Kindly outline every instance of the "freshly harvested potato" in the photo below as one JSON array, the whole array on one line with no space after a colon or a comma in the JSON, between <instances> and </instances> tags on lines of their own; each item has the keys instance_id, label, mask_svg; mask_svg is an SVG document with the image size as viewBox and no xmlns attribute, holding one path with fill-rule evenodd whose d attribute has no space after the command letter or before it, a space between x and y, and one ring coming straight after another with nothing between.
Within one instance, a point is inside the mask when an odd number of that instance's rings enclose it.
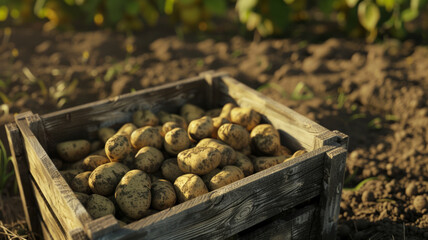
<instances>
[{"instance_id":1,"label":"freshly harvested potato","mask_svg":"<svg viewBox=\"0 0 428 240\"><path fill-rule=\"evenodd\" d=\"M239 125L230 123L226 123L221 126L218 130L218 138L224 142L229 145L234 149L239 151L240 150L246 147L250 142L250 135L246 129Z\"/></svg>"},{"instance_id":2,"label":"freshly harvested potato","mask_svg":"<svg viewBox=\"0 0 428 240\"><path fill-rule=\"evenodd\" d=\"M224 167L223 168L223 169L212 177L211 178L209 182L208 187L210 190L214 190L227 185L231 183L239 180L244 178L244 174L240 168L235 166L229 165Z\"/></svg>"},{"instance_id":3,"label":"freshly harvested potato","mask_svg":"<svg viewBox=\"0 0 428 240\"><path fill-rule=\"evenodd\" d=\"M99 155L88 155L83 161L83 169L87 171L91 171L103 164L110 162L110 161L107 157Z\"/></svg>"},{"instance_id":4,"label":"freshly harvested potato","mask_svg":"<svg viewBox=\"0 0 428 240\"><path fill-rule=\"evenodd\" d=\"M297 151L290 157L290 156L286 159L282 162L286 162L290 160L306 153L308 152L305 150L299 150Z\"/></svg>"},{"instance_id":5,"label":"freshly harvested potato","mask_svg":"<svg viewBox=\"0 0 428 240\"><path fill-rule=\"evenodd\" d=\"M132 132L138 128L132 123L125 123L117 132L116 134L120 134L127 135L129 138L132 133Z\"/></svg>"},{"instance_id":6,"label":"freshly harvested potato","mask_svg":"<svg viewBox=\"0 0 428 240\"><path fill-rule=\"evenodd\" d=\"M184 174L180 169L178 166L177 159L175 158L171 158L164 161L163 162L161 168L162 174L166 179L172 182L173 182L180 176Z\"/></svg>"},{"instance_id":7,"label":"freshly harvested potato","mask_svg":"<svg viewBox=\"0 0 428 240\"><path fill-rule=\"evenodd\" d=\"M140 128L146 126L154 126L158 125L159 121L158 117L152 112L149 110L139 110L133 113L133 122L136 126Z\"/></svg>"},{"instance_id":8,"label":"freshly harvested potato","mask_svg":"<svg viewBox=\"0 0 428 240\"><path fill-rule=\"evenodd\" d=\"M292 155L291 149L290 151L287 147L286 147L282 145L280 145L277 151L274 155L276 156L285 155Z\"/></svg>"},{"instance_id":9,"label":"freshly harvested potato","mask_svg":"<svg viewBox=\"0 0 428 240\"><path fill-rule=\"evenodd\" d=\"M98 136L100 140L104 143L106 143L108 139L112 137L112 136L116 134L116 131L114 129L106 127L102 128L101 127L98 131Z\"/></svg>"},{"instance_id":10,"label":"freshly harvested potato","mask_svg":"<svg viewBox=\"0 0 428 240\"><path fill-rule=\"evenodd\" d=\"M216 168L214 169L210 172L207 174L201 176L202 179L206 186L208 186L210 181L212 180L210 179L222 170L220 168Z\"/></svg>"},{"instance_id":11,"label":"freshly harvested potato","mask_svg":"<svg viewBox=\"0 0 428 240\"><path fill-rule=\"evenodd\" d=\"M250 156L252 154L250 145L248 145L243 148L239 150L239 152L247 156Z\"/></svg>"},{"instance_id":12,"label":"freshly harvested potato","mask_svg":"<svg viewBox=\"0 0 428 240\"><path fill-rule=\"evenodd\" d=\"M192 141L196 142L204 138L212 137L212 133L214 129L212 118L210 117L205 116L205 117L191 121L188 126L188 133L189 137Z\"/></svg>"},{"instance_id":13,"label":"freshly harvested potato","mask_svg":"<svg viewBox=\"0 0 428 240\"><path fill-rule=\"evenodd\" d=\"M70 163L69 161L69 163L65 163L64 166L67 169L80 169L84 170L84 166L83 165L84 159L74 162Z\"/></svg>"},{"instance_id":14,"label":"freshly harvested potato","mask_svg":"<svg viewBox=\"0 0 428 240\"><path fill-rule=\"evenodd\" d=\"M147 126L138 129L133 132L130 139L132 145L134 149L141 149L142 147L149 146L159 149L162 147L163 140L162 137L157 128L151 126Z\"/></svg>"},{"instance_id":15,"label":"freshly harvested potato","mask_svg":"<svg viewBox=\"0 0 428 240\"><path fill-rule=\"evenodd\" d=\"M159 180L155 182L152 184L151 193L152 198L151 201L151 207L158 210L164 210L164 209L172 207L176 202L176 194L173 185L168 181L163 179L159 179Z\"/></svg>"},{"instance_id":16,"label":"freshly harvested potato","mask_svg":"<svg viewBox=\"0 0 428 240\"><path fill-rule=\"evenodd\" d=\"M125 165L121 163L117 162L110 162L112 163L107 163L100 166L95 169L90 175L88 181L90 189L91 187L92 192L100 195L107 196L113 194L117 185L120 181L123 176L129 171L129 168Z\"/></svg>"},{"instance_id":17,"label":"freshly harvested potato","mask_svg":"<svg viewBox=\"0 0 428 240\"><path fill-rule=\"evenodd\" d=\"M188 137L187 132L182 128L176 128L166 133L164 140L164 145L165 151L169 153L169 154L176 155L190 146L190 141Z\"/></svg>"},{"instance_id":18,"label":"freshly harvested potato","mask_svg":"<svg viewBox=\"0 0 428 240\"><path fill-rule=\"evenodd\" d=\"M213 119L212 117L213 124L214 130L213 128L212 134L212 138L218 138L218 130L221 125L228 123L230 123L230 121L223 117L214 117Z\"/></svg>"},{"instance_id":19,"label":"freshly harvested potato","mask_svg":"<svg viewBox=\"0 0 428 240\"><path fill-rule=\"evenodd\" d=\"M148 173L153 173L157 171L160 167L161 166L164 159L162 152L156 148L147 146L142 148L138 151L138 152L135 157L135 164L136 168L137 168L144 171Z\"/></svg>"},{"instance_id":20,"label":"freshly harvested potato","mask_svg":"<svg viewBox=\"0 0 428 240\"><path fill-rule=\"evenodd\" d=\"M272 125L268 124L261 124L257 126L256 126L251 132L250 136L252 145L258 154L263 155L273 155L277 152L281 145L280 142L280 137L278 132Z\"/></svg>"},{"instance_id":21,"label":"freshly harvested potato","mask_svg":"<svg viewBox=\"0 0 428 240\"><path fill-rule=\"evenodd\" d=\"M184 174L176 179L174 183L174 188L177 195L177 198L180 203L184 202L202 195L209 192L208 191L208 190L202 179L197 175L193 174Z\"/></svg>"},{"instance_id":22,"label":"freshly harvested potato","mask_svg":"<svg viewBox=\"0 0 428 240\"><path fill-rule=\"evenodd\" d=\"M283 162L284 160L289 158L289 156L285 155L283 156L271 156L257 157L253 158L254 169L256 173L257 172L261 171L276 165Z\"/></svg>"},{"instance_id":23,"label":"freshly harvested potato","mask_svg":"<svg viewBox=\"0 0 428 240\"><path fill-rule=\"evenodd\" d=\"M250 175L254 173L254 166L250 158L243 154L239 152L237 152L236 155L236 161L234 165L240 168L243 172L245 177Z\"/></svg>"},{"instance_id":24,"label":"freshly harvested potato","mask_svg":"<svg viewBox=\"0 0 428 240\"><path fill-rule=\"evenodd\" d=\"M65 170L59 171L62 177L64 178L68 185L71 185L72 181L77 174L81 173L85 171L82 169L67 169L69 170Z\"/></svg>"},{"instance_id":25,"label":"freshly harvested potato","mask_svg":"<svg viewBox=\"0 0 428 240\"><path fill-rule=\"evenodd\" d=\"M62 142L56 145L56 149L58 153L62 160L69 162L75 162L82 159L87 156L90 152L90 142L86 140L74 140L70 141Z\"/></svg>"},{"instance_id":26,"label":"freshly harvested potato","mask_svg":"<svg viewBox=\"0 0 428 240\"><path fill-rule=\"evenodd\" d=\"M219 165L221 161L221 153L217 149L210 147L196 147L187 149L179 153L177 157L177 162L180 169L182 171L185 173L191 173L201 175L207 174Z\"/></svg>"},{"instance_id":27,"label":"freshly harvested potato","mask_svg":"<svg viewBox=\"0 0 428 240\"><path fill-rule=\"evenodd\" d=\"M256 126L260 123L261 117L259 113L250 108L246 108L236 107L231 110L230 115L230 121L233 123L241 125L249 131L250 131Z\"/></svg>"},{"instance_id":28,"label":"freshly harvested potato","mask_svg":"<svg viewBox=\"0 0 428 240\"><path fill-rule=\"evenodd\" d=\"M205 111L201 108L195 105L191 104L185 104L181 107L180 114L184 119L185 119L187 123L189 123L194 120L197 119L198 119L205 115L204 114Z\"/></svg>"},{"instance_id":29,"label":"freshly harvested potato","mask_svg":"<svg viewBox=\"0 0 428 240\"><path fill-rule=\"evenodd\" d=\"M151 183L149 175L143 171L135 169L137 170L132 170L125 174L116 187L115 196L116 201L120 209L129 217L135 219L139 219L143 217L146 213L150 206L151 202Z\"/></svg>"},{"instance_id":30,"label":"freshly harvested potato","mask_svg":"<svg viewBox=\"0 0 428 240\"><path fill-rule=\"evenodd\" d=\"M115 208L113 202L106 197L97 194L93 194L89 196L89 197L86 204L86 209L91 216L95 219L111 214L115 215Z\"/></svg>"},{"instance_id":31,"label":"freshly harvested potato","mask_svg":"<svg viewBox=\"0 0 428 240\"><path fill-rule=\"evenodd\" d=\"M205 112L205 116L208 116L212 118L219 117L221 113L222 109L220 108L215 108L217 109L212 109Z\"/></svg>"},{"instance_id":32,"label":"freshly harvested potato","mask_svg":"<svg viewBox=\"0 0 428 240\"><path fill-rule=\"evenodd\" d=\"M81 204L85 206L90 196L91 195L89 195L85 193L78 192L74 192L74 194L76 197L81 203Z\"/></svg>"},{"instance_id":33,"label":"freshly harvested potato","mask_svg":"<svg viewBox=\"0 0 428 240\"><path fill-rule=\"evenodd\" d=\"M187 123L185 119L179 115L175 114L170 114L163 111L162 111L160 112L159 113L159 118L162 125L166 123L167 122L175 122L179 124L181 128L186 129L187 129Z\"/></svg>"},{"instance_id":34,"label":"freshly harvested potato","mask_svg":"<svg viewBox=\"0 0 428 240\"><path fill-rule=\"evenodd\" d=\"M90 152L94 152L102 148L104 143L104 142L99 141L101 140L95 140L97 141L92 141L91 144L90 148Z\"/></svg>"},{"instance_id":35,"label":"freshly harvested potato","mask_svg":"<svg viewBox=\"0 0 428 240\"><path fill-rule=\"evenodd\" d=\"M91 173L91 171L85 171L87 172L80 173L74 177L72 181L70 186L71 188L74 192L87 193L87 194L91 193L91 190L88 183L88 180Z\"/></svg>"},{"instance_id":36,"label":"freshly harvested potato","mask_svg":"<svg viewBox=\"0 0 428 240\"><path fill-rule=\"evenodd\" d=\"M167 133L175 128L181 128L181 125L176 122L166 122L162 127L162 132L161 134L164 138Z\"/></svg>"},{"instance_id":37,"label":"freshly harvested potato","mask_svg":"<svg viewBox=\"0 0 428 240\"><path fill-rule=\"evenodd\" d=\"M63 161L61 159L57 158L52 158L52 161L55 166L58 170L62 170L62 169L64 165Z\"/></svg>"},{"instance_id":38,"label":"freshly harvested potato","mask_svg":"<svg viewBox=\"0 0 428 240\"><path fill-rule=\"evenodd\" d=\"M199 147L212 147L218 150L221 154L221 161L219 165L220 166L222 167L228 165L232 165L235 163L236 159L236 154L234 149L225 143L219 140L210 138L205 138L200 141L196 146Z\"/></svg>"},{"instance_id":39,"label":"freshly harvested potato","mask_svg":"<svg viewBox=\"0 0 428 240\"><path fill-rule=\"evenodd\" d=\"M107 156L110 160L112 162L120 162L127 158L132 151L131 143L130 142L129 137L125 135L117 134L108 139L105 145L105 151Z\"/></svg>"},{"instance_id":40,"label":"freshly harvested potato","mask_svg":"<svg viewBox=\"0 0 428 240\"><path fill-rule=\"evenodd\" d=\"M230 115L233 108L237 107L237 105L233 103L228 103L224 105L219 116L227 119L227 120L231 121L231 117Z\"/></svg>"},{"instance_id":41,"label":"freshly harvested potato","mask_svg":"<svg viewBox=\"0 0 428 240\"><path fill-rule=\"evenodd\" d=\"M103 148L96 151L94 151L89 155L99 155L107 157L107 155L105 151L105 150L104 146Z\"/></svg>"}]
</instances>

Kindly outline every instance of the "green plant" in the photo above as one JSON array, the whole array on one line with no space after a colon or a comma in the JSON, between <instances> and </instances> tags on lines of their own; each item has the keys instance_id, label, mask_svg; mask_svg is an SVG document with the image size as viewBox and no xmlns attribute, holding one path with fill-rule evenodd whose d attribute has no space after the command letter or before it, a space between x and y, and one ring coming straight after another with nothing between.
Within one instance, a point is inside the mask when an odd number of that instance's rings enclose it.
<instances>
[{"instance_id":1,"label":"green plant","mask_svg":"<svg viewBox=\"0 0 428 240\"><path fill-rule=\"evenodd\" d=\"M8 164L12 161L12 157L11 156L7 156L7 154L6 150L2 141L0 139L0 171L1 175L0 180L0 196L1 194L5 188L7 183L8 183L9 178L13 176L14 175L14 171L10 171L10 164Z\"/></svg>"},{"instance_id":2,"label":"green plant","mask_svg":"<svg viewBox=\"0 0 428 240\"><path fill-rule=\"evenodd\" d=\"M314 94L310 88L303 82L299 82L291 94L291 99L296 100L308 100L313 98L314 96Z\"/></svg>"},{"instance_id":3,"label":"green plant","mask_svg":"<svg viewBox=\"0 0 428 240\"><path fill-rule=\"evenodd\" d=\"M343 188L344 191L357 191L361 189L366 183L372 181L377 180L377 177L369 177L371 178L367 178L363 180L359 183L353 188Z\"/></svg>"}]
</instances>

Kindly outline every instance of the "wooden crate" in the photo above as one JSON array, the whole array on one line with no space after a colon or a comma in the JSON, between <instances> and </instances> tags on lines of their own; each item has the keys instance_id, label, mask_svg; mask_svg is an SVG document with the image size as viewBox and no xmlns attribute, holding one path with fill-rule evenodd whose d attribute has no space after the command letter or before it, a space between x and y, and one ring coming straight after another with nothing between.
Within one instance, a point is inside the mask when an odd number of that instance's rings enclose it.
<instances>
[{"instance_id":1,"label":"wooden crate","mask_svg":"<svg viewBox=\"0 0 428 240\"><path fill-rule=\"evenodd\" d=\"M152 239L226 238L230 236L239 239L262 239L280 237L286 239L334 239L336 230L345 165L348 137L340 132L329 130L222 73L206 72L197 77L159 86L112 98L63 110L40 116L29 112L17 115L14 122L6 125L7 132L23 206L26 211L26 218L31 230L42 235L46 239L135 239L139 238ZM49 154L54 152L56 143L73 139L97 139L97 129L103 127L114 126L131 121L132 113L139 109L150 109L155 112L162 110L177 112L180 106L188 102L193 103L207 109L221 106L228 102L234 102L241 106L249 106L264 115L263 119L272 123L280 132L282 144L293 150L305 149L309 152L294 159L249 176L241 180L201 196L122 227L112 215L93 220L83 206L77 199L52 162Z\"/></svg>"}]
</instances>

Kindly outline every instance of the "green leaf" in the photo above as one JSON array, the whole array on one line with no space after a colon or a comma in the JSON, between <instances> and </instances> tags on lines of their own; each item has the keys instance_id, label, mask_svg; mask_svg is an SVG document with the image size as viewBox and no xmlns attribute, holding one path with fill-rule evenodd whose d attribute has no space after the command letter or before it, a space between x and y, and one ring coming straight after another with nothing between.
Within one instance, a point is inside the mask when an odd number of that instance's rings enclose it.
<instances>
[{"instance_id":1,"label":"green leaf","mask_svg":"<svg viewBox=\"0 0 428 240\"><path fill-rule=\"evenodd\" d=\"M358 6L358 18L362 26L367 30L371 31L375 29L378 22L380 18L380 13L379 9L377 5L371 2L366 1L362 1Z\"/></svg>"},{"instance_id":2,"label":"green leaf","mask_svg":"<svg viewBox=\"0 0 428 240\"><path fill-rule=\"evenodd\" d=\"M346 3L349 8L353 8L358 2L358 0L346 0Z\"/></svg>"},{"instance_id":3,"label":"green leaf","mask_svg":"<svg viewBox=\"0 0 428 240\"><path fill-rule=\"evenodd\" d=\"M240 11L243 11L252 9L257 5L258 1L259 0L237 0L236 8Z\"/></svg>"},{"instance_id":4,"label":"green leaf","mask_svg":"<svg viewBox=\"0 0 428 240\"><path fill-rule=\"evenodd\" d=\"M251 12L248 17L246 27L247 25L247 29L251 31L255 29L261 22L261 20L262 20L260 15L256 13L252 12Z\"/></svg>"},{"instance_id":5,"label":"green leaf","mask_svg":"<svg viewBox=\"0 0 428 240\"><path fill-rule=\"evenodd\" d=\"M289 5L293 3L295 0L283 0L285 3Z\"/></svg>"},{"instance_id":6,"label":"green leaf","mask_svg":"<svg viewBox=\"0 0 428 240\"><path fill-rule=\"evenodd\" d=\"M318 1L318 5L320 9L323 13L327 15L331 13L333 11L334 1L336 0L321 0L323 1Z\"/></svg>"},{"instance_id":7,"label":"green leaf","mask_svg":"<svg viewBox=\"0 0 428 240\"><path fill-rule=\"evenodd\" d=\"M363 187L366 183L374 180L377 180L377 177L371 177L366 179L365 179L361 181L358 185L353 188L343 188L344 191L357 191Z\"/></svg>"},{"instance_id":8,"label":"green leaf","mask_svg":"<svg viewBox=\"0 0 428 240\"><path fill-rule=\"evenodd\" d=\"M174 8L174 4L175 0L167 0L165 1L164 12L168 15L169 15L173 13Z\"/></svg>"},{"instance_id":9,"label":"green leaf","mask_svg":"<svg viewBox=\"0 0 428 240\"><path fill-rule=\"evenodd\" d=\"M206 9L211 13L217 15L223 15L226 13L227 9L227 4L225 0L204 0L203 3Z\"/></svg>"},{"instance_id":10,"label":"green leaf","mask_svg":"<svg viewBox=\"0 0 428 240\"><path fill-rule=\"evenodd\" d=\"M125 9L126 13L127 13L132 16L136 16L139 12L139 5L137 1L134 0L132 1L127 2L126 7L125 5Z\"/></svg>"},{"instance_id":11,"label":"green leaf","mask_svg":"<svg viewBox=\"0 0 428 240\"><path fill-rule=\"evenodd\" d=\"M269 15L271 18L271 20L275 26L276 26L280 29L285 29L288 25L290 21L290 17L291 8L287 5L283 3L285 2L274 0L270 0L269 3L270 8L269 11Z\"/></svg>"},{"instance_id":12,"label":"green leaf","mask_svg":"<svg viewBox=\"0 0 428 240\"><path fill-rule=\"evenodd\" d=\"M376 0L376 2L378 6L382 6L386 8L385 9L389 12L394 8L395 0Z\"/></svg>"},{"instance_id":13,"label":"green leaf","mask_svg":"<svg viewBox=\"0 0 428 240\"><path fill-rule=\"evenodd\" d=\"M116 23L122 18L123 14L123 10L124 6L122 1L112 0L106 0L106 5L108 20L111 23Z\"/></svg>"},{"instance_id":14,"label":"green leaf","mask_svg":"<svg viewBox=\"0 0 428 240\"><path fill-rule=\"evenodd\" d=\"M417 18L419 14L418 10L416 9L409 8L404 10L403 10L401 14L401 18L404 22L408 22L413 20Z\"/></svg>"}]
</instances>

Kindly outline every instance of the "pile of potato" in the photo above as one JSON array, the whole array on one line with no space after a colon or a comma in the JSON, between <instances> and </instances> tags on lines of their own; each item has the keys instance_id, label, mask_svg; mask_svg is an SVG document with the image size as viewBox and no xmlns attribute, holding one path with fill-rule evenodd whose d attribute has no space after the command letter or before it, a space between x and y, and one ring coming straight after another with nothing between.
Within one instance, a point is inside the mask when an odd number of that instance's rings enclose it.
<instances>
[{"instance_id":1,"label":"pile of potato","mask_svg":"<svg viewBox=\"0 0 428 240\"><path fill-rule=\"evenodd\" d=\"M138 110L133 115L133 122L124 124L119 130L108 128L101 128L98 133L99 141L76 140L59 143L56 148L60 159L54 159L54 163L75 194L93 218L98 218L112 213L125 224L163 210L234 182L254 173L288 160L303 153L302 149L293 154L286 147L281 145L279 133L271 124L261 123L261 115L250 108L239 107L229 102L223 108L206 111L192 104L186 104L181 108L180 115L162 112L156 115L149 110Z\"/></svg>"}]
</instances>

